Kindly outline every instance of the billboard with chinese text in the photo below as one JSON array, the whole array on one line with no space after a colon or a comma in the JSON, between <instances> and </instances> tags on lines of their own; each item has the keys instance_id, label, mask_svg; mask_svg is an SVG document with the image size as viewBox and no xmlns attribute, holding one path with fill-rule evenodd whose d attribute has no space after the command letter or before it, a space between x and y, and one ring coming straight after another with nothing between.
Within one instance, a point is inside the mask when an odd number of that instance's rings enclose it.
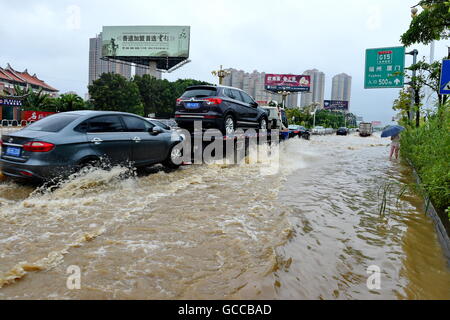
<instances>
[{"instance_id":1,"label":"billboard with chinese text","mask_svg":"<svg viewBox=\"0 0 450 320\"><path fill-rule=\"evenodd\" d=\"M303 75L281 74L266 74L265 79L265 89L271 91L278 92L282 91L293 92L309 92L311 87L311 77L308 75Z\"/></svg>"},{"instance_id":2,"label":"billboard with chinese text","mask_svg":"<svg viewBox=\"0 0 450 320\"><path fill-rule=\"evenodd\" d=\"M190 26L104 26L102 33L102 56L111 58L118 57L176 57L189 58L189 53L190 31Z\"/></svg>"},{"instance_id":3,"label":"billboard with chinese text","mask_svg":"<svg viewBox=\"0 0 450 320\"><path fill-rule=\"evenodd\" d=\"M22 120L29 121L37 121L48 116L55 113L51 112L33 111L23 111L22 114Z\"/></svg>"},{"instance_id":4,"label":"billboard with chinese text","mask_svg":"<svg viewBox=\"0 0 450 320\"><path fill-rule=\"evenodd\" d=\"M349 109L349 103L348 101L334 100L324 100L324 109L329 110L344 111L348 111Z\"/></svg>"}]
</instances>

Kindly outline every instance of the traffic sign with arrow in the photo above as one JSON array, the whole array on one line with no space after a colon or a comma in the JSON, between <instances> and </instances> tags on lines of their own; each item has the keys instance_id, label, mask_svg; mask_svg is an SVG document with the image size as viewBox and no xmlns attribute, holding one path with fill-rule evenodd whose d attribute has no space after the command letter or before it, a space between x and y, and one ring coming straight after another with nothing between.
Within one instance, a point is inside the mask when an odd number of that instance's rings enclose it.
<instances>
[{"instance_id":1,"label":"traffic sign with arrow","mask_svg":"<svg viewBox=\"0 0 450 320\"><path fill-rule=\"evenodd\" d=\"M440 83L440 94L442 95L446 94L450 94L450 60L443 60L442 65Z\"/></svg>"},{"instance_id":2,"label":"traffic sign with arrow","mask_svg":"<svg viewBox=\"0 0 450 320\"><path fill-rule=\"evenodd\" d=\"M366 52L365 79L365 89L378 88L402 88L404 85L405 47L388 47L386 48L367 49Z\"/></svg>"}]
</instances>

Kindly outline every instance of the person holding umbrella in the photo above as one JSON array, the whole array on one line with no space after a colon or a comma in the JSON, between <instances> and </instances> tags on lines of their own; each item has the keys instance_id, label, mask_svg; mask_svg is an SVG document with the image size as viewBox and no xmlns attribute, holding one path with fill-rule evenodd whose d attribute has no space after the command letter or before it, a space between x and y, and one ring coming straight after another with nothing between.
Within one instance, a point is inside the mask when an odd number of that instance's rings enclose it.
<instances>
[{"instance_id":1,"label":"person holding umbrella","mask_svg":"<svg viewBox=\"0 0 450 320\"><path fill-rule=\"evenodd\" d=\"M392 126L389 126L382 132L381 137L383 138L387 137L391 137L391 148L390 155L389 159L391 160L393 155L395 154L395 158L398 159L399 152L400 146L400 133L406 129L402 126L396 125Z\"/></svg>"},{"instance_id":2,"label":"person holding umbrella","mask_svg":"<svg viewBox=\"0 0 450 320\"><path fill-rule=\"evenodd\" d=\"M394 153L395 153L395 158L398 159L399 152L400 146L400 134L398 134L396 135L391 137L391 149L389 159L391 160Z\"/></svg>"}]
</instances>

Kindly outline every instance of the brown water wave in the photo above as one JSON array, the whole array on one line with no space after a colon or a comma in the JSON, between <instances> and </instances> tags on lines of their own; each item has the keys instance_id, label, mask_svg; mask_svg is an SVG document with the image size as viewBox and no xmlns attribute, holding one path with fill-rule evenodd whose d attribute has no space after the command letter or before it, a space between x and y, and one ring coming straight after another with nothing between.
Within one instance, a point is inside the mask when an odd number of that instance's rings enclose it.
<instances>
[{"instance_id":1,"label":"brown water wave","mask_svg":"<svg viewBox=\"0 0 450 320\"><path fill-rule=\"evenodd\" d=\"M293 140L282 146L279 172L273 159L265 159L260 163L237 165L210 165L186 167L171 173L156 170L150 175L135 176L125 168L117 167L109 171L93 170L70 179L55 190L35 190L8 182L0 182L0 299L202 299L351 298L448 298L450 275L430 221L421 210L421 204L415 195L406 192L399 201L389 201L386 213L380 217L378 189L389 183L392 195L411 179L409 171L399 163L386 161L387 143L376 137L365 139L354 137L313 137L313 141ZM379 265L382 271L382 290L371 291L365 286L367 265ZM81 268L81 290L69 290L66 285L69 265Z\"/></svg>"}]
</instances>

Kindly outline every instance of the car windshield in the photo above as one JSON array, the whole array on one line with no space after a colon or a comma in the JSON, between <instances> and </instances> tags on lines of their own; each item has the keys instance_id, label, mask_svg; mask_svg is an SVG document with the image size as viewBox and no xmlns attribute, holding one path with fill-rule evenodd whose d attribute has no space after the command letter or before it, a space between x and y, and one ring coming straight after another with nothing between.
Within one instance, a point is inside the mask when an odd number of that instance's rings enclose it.
<instances>
[{"instance_id":1,"label":"car windshield","mask_svg":"<svg viewBox=\"0 0 450 320\"><path fill-rule=\"evenodd\" d=\"M213 88L194 88L190 89L186 89L188 90L182 95L182 98L198 98L216 96L217 94L217 90Z\"/></svg>"},{"instance_id":2,"label":"car windshield","mask_svg":"<svg viewBox=\"0 0 450 320\"><path fill-rule=\"evenodd\" d=\"M299 128L295 125L289 125L289 127L287 128L292 129L297 129Z\"/></svg>"},{"instance_id":3,"label":"car windshield","mask_svg":"<svg viewBox=\"0 0 450 320\"><path fill-rule=\"evenodd\" d=\"M58 132L64 128L69 124L79 117L79 115L69 114L56 114L44 118L35 122L25 128L28 130L38 131L51 132Z\"/></svg>"}]
</instances>

